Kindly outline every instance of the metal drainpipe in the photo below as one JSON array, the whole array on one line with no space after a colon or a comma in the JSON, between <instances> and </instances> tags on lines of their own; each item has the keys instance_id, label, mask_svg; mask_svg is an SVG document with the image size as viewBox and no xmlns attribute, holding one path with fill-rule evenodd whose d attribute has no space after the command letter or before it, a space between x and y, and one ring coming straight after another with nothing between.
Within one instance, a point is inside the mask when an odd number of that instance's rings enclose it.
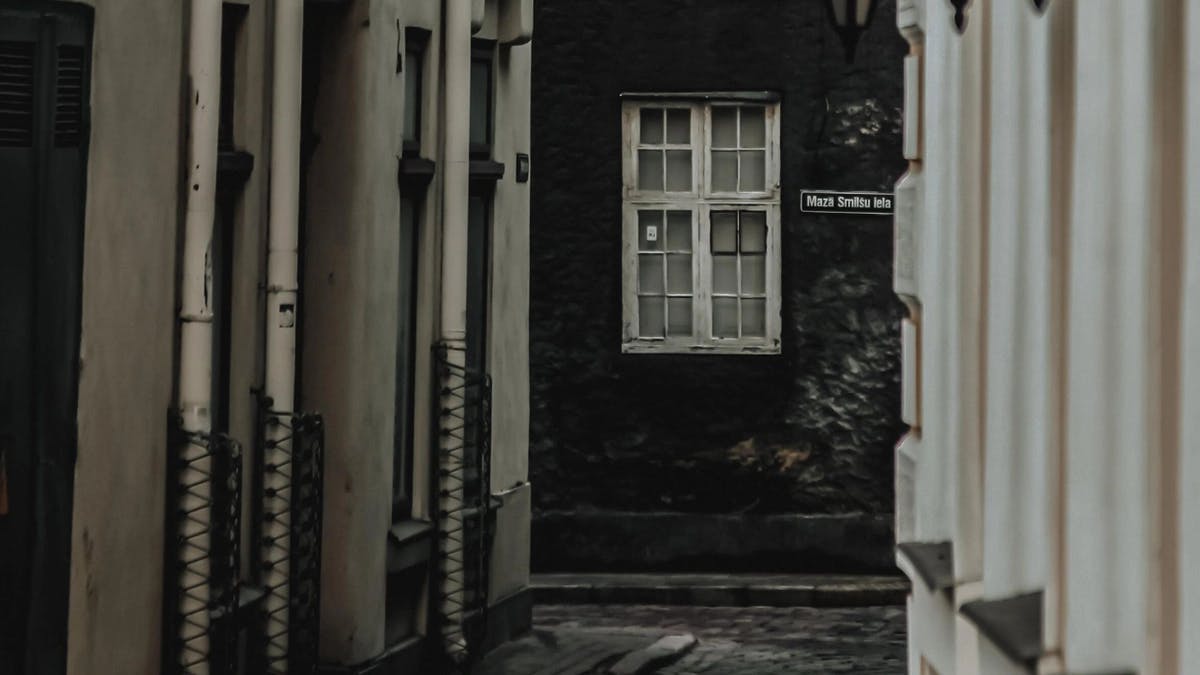
<instances>
[{"instance_id":1,"label":"metal drainpipe","mask_svg":"<svg viewBox=\"0 0 1200 675\"><path fill-rule=\"evenodd\" d=\"M191 81L188 178L180 298L180 358L178 376L178 408L184 433L206 436L211 432L212 359L211 246L215 212L220 85L220 51L222 16L222 0L192 0L189 39L189 76ZM194 620L182 622L178 638L201 653L209 652L208 632L210 619L207 611L195 611L209 603L209 560L186 544L180 548L184 588L190 589L180 597L180 612L195 612ZM212 459L187 460L208 450L190 442L170 451L187 453L182 484L195 486L186 491L181 508L187 512L198 509L193 517L181 519L180 534L184 542L203 535L206 523L211 521L211 508L204 505L211 499L211 485L206 481ZM206 660L188 667L189 674L208 675L211 665ZM180 659L186 661L195 653L184 650Z\"/></svg>"},{"instance_id":2,"label":"metal drainpipe","mask_svg":"<svg viewBox=\"0 0 1200 675\"><path fill-rule=\"evenodd\" d=\"M270 402L266 432L263 512L276 515L263 523L264 582L269 591L265 600L268 640L266 647L269 673L285 673L288 654L290 545L292 453L294 449L292 430L295 404L295 380L298 277L300 132L303 38L303 0L275 0L271 130L269 217L266 304L266 341L264 393Z\"/></svg>"},{"instance_id":3,"label":"metal drainpipe","mask_svg":"<svg viewBox=\"0 0 1200 675\"><path fill-rule=\"evenodd\" d=\"M469 161L470 69L472 0L445 0L443 32L445 74L442 202L441 340L451 365L465 367L466 329L466 279ZM442 565L441 602L443 648L452 659L459 662L466 660L467 646L463 630L464 579L462 530L463 487L461 480L454 479L447 470L463 466L464 448L460 444L456 451L438 453L438 503ZM455 368L442 381L443 391L462 391L461 370ZM461 436L463 429L448 429L455 424L452 416L439 416L441 438L447 438L447 432ZM452 396L443 393L439 402L442 409L454 407Z\"/></svg>"}]
</instances>

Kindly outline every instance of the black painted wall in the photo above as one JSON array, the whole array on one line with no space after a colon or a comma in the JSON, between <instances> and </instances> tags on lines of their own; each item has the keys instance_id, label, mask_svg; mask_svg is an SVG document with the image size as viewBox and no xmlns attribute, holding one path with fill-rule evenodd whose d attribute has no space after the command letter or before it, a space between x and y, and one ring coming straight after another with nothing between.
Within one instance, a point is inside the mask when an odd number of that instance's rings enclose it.
<instances>
[{"instance_id":1,"label":"black painted wall","mask_svg":"<svg viewBox=\"0 0 1200 675\"><path fill-rule=\"evenodd\" d=\"M825 513L892 510L892 449L903 428L899 420L898 323L903 311L891 291L892 219L801 214L800 190L807 187L890 191L905 167L901 149L902 60L907 47L895 28L894 1L883 0L849 65L820 0L540 0L536 5L533 81L531 366L532 370L531 471L537 508ZM719 91L768 89L782 94L783 355L621 355L620 94L625 91Z\"/></svg>"}]
</instances>

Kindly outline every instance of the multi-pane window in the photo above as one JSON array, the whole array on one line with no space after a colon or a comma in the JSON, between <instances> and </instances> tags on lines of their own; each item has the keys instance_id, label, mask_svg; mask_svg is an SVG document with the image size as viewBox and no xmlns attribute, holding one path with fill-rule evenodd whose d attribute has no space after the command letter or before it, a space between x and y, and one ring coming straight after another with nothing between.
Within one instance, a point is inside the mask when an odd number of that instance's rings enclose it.
<instances>
[{"instance_id":1,"label":"multi-pane window","mask_svg":"<svg viewBox=\"0 0 1200 675\"><path fill-rule=\"evenodd\" d=\"M469 143L471 158L491 158L493 116L493 78L494 74L493 47L491 42L477 39L473 41L470 74Z\"/></svg>"},{"instance_id":2,"label":"multi-pane window","mask_svg":"<svg viewBox=\"0 0 1200 675\"><path fill-rule=\"evenodd\" d=\"M778 104L764 96L706 95L688 101L651 96L628 96L623 109L624 153L624 315L623 350L627 352L701 352L778 353L780 329L780 239L778 169Z\"/></svg>"},{"instance_id":3,"label":"multi-pane window","mask_svg":"<svg viewBox=\"0 0 1200 675\"><path fill-rule=\"evenodd\" d=\"M421 113L424 103L424 80L425 58L430 32L421 28L407 27L405 33L405 52L402 64L404 83L404 105L402 123L403 150L405 155L416 156L420 154L422 117Z\"/></svg>"}]
</instances>

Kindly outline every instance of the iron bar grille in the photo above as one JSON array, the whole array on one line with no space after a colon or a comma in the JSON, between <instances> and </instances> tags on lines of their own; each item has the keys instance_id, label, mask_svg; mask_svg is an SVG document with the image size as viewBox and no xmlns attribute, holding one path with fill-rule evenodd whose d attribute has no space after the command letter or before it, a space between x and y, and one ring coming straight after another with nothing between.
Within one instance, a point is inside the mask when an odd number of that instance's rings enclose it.
<instances>
[{"instance_id":1,"label":"iron bar grille","mask_svg":"<svg viewBox=\"0 0 1200 675\"><path fill-rule=\"evenodd\" d=\"M163 673L167 675L232 675L236 674L238 626L235 619L237 606L242 465L240 444L226 435L183 431L179 416L173 412L168 417L168 463L164 565Z\"/></svg>"},{"instance_id":2,"label":"iron bar grille","mask_svg":"<svg viewBox=\"0 0 1200 675\"><path fill-rule=\"evenodd\" d=\"M248 639L250 671L274 675L311 675L316 670L319 621L319 586L320 574L324 437L323 418L316 414L289 414L271 410L264 404L261 429L260 479L256 484L259 526L257 535L260 582L266 593L254 631Z\"/></svg>"},{"instance_id":3,"label":"iron bar grille","mask_svg":"<svg viewBox=\"0 0 1200 675\"><path fill-rule=\"evenodd\" d=\"M457 361L465 359L462 350L444 344L437 347L440 404L439 413L438 517L439 525L438 571L441 591L437 618L448 670L467 669L478 654L486 626L491 534L493 519L490 491L491 379L486 373L470 370Z\"/></svg>"}]
</instances>

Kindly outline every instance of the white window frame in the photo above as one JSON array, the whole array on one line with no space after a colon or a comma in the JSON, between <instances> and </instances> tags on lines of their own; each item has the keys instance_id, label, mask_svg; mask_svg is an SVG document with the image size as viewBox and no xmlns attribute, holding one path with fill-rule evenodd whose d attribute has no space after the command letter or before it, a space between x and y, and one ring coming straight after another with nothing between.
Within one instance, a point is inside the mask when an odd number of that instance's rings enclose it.
<instances>
[{"instance_id":1,"label":"white window frame","mask_svg":"<svg viewBox=\"0 0 1200 675\"><path fill-rule=\"evenodd\" d=\"M779 100L760 94L713 94L683 95L625 94L622 105L622 302L623 308L622 353L778 354L781 350L781 237L779 161ZM684 210L693 212L692 273L693 279L692 336L643 337L639 335L638 285L639 245L638 214L639 209ZM712 289L711 212L724 210L765 211L767 226L765 262L766 317L764 337L715 338L712 331ZM765 189L760 192L714 192L711 188L711 111L714 106L760 105L765 107ZM639 191L637 175L641 109L646 108L686 108L691 110L691 144L692 158L692 192Z\"/></svg>"}]
</instances>

